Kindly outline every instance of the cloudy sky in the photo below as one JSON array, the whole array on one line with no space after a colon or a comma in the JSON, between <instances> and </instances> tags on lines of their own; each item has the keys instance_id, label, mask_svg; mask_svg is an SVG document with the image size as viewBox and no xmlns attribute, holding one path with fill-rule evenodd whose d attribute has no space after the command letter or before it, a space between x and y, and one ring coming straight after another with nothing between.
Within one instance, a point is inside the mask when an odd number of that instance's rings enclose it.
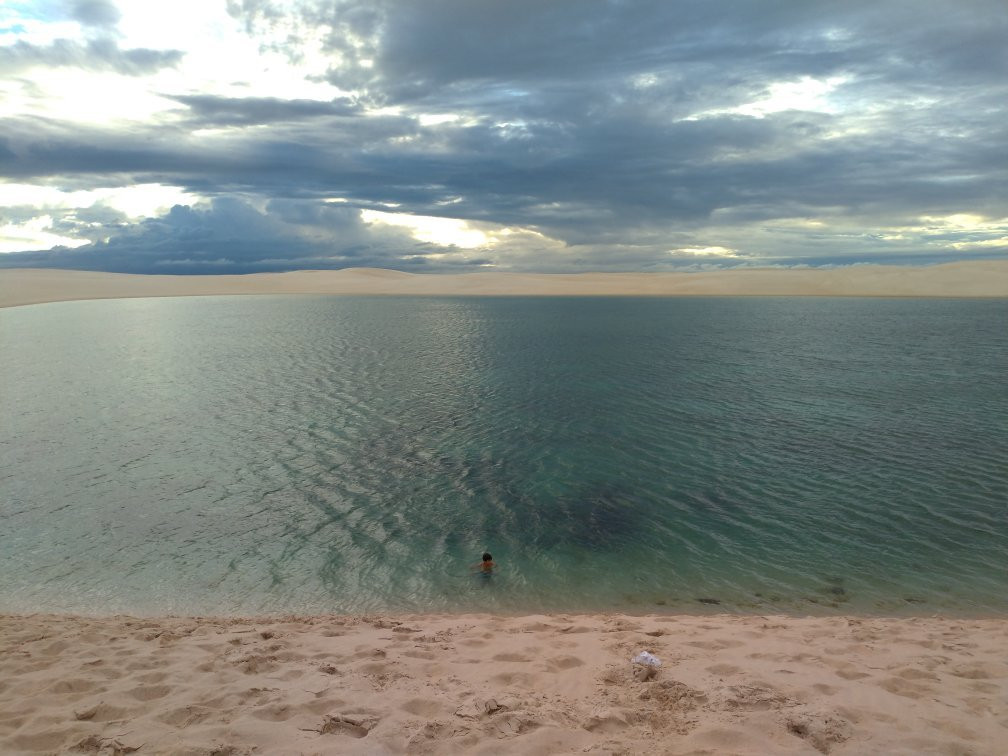
<instances>
[{"instance_id":1,"label":"cloudy sky","mask_svg":"<svg viewBox=\"0 0 1008 756\"><path fill-rule=\"evenodd\" d=\"M871 262L915 264L1008 256L1008 2L998 0L332 0L3 0L0 17L0 267L59 267L131 272L220 273L373 266L410 270L647 271L744 266L840 265Z\"/></svg>"}]
</instances>

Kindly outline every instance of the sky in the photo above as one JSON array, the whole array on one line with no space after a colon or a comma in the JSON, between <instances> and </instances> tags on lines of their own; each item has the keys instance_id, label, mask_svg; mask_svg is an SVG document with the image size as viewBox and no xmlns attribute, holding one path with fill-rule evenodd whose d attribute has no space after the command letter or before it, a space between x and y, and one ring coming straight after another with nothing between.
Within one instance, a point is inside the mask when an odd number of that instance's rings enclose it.
<instances>
[{"instance_id":1,"label":"sky","mask_svg":"<svg viewBox=\"0 0 1008 756\"><path fill-rule=\"evenodd\" d=\"M518 271L542 272L706 270L715 268L919 264L1008 257L1008 3L1001 0L340 0L4 0L0 5L0 267L51 267L141 273L218 274L367 266L419 272Z\"/></svg>"}]
</instances>

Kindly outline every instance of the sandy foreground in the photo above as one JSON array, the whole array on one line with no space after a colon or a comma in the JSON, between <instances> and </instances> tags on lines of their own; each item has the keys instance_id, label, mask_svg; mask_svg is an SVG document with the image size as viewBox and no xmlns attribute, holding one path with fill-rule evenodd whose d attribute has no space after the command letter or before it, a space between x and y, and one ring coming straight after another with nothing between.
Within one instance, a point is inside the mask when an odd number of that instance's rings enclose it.
<instances>
[{"instance_id":1,"label":"sandy foreground","mask_svg":"<svg viewBox=\"0 0 1008 756\"><path fill-rule=\"evenodd\" d=\"M0 269L0 307L57 301L133 297L242 294L467 295L559 295L688 296L709 295L973 297L1008 297L1008 260L963 262L921 267L861 265L827 270L761 269L684 273L619 273L533 274L486 272L447 275L406 273L397 271L361 268L338 270L239 275L199 276L138 275L47 269Z\"/></svg>"},{"instance_id":2,"label":"sandy foreground","mask_svg":"<svg viewBox=\"0 0 1008 756\"><path fill-rule=\"evenodd\" d=\"M535 616L449 615L203 619L0 615L0 752L184 753L193 754L397 753L552 754L570 753L945 754L1005 754L1008 744L1008 619L994 619L708 616L539 615ZM646 648L663 662L653 678L629 660Z\"/></svg>"}]
</instances>

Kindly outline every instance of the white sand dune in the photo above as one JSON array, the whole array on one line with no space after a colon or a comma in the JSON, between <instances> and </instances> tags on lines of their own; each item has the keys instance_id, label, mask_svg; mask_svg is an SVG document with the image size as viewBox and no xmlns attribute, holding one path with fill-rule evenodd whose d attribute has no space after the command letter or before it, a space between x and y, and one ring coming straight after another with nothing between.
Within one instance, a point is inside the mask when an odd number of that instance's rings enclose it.
<instances>
[{"instance_id":1,"label":"white sand dune","mask_svg":"<svg viewBox=\"0 0 1008 756\"><path fill-rule=\"evenodd\" d=\"M0 753L67 752L209 754L389 753L544 754L580 753L897 754L1005 754L1008 735L1008 620L593 615L336 617L131 619L0 615ZM645 648L663 661L655 678L636 675L629 659Z\"/></svg>"},{"instance_id":2,"label":"white sand dune","mask_svg":"<svg viewBox=\"0 0 1008 756\"><path fill-rule=\"evenodd\" d=\"M245 294L438 295L561 295L682 296L715 295L963 297L1008 297L1008 260L963 262L921 267L860 265L826 270L794 269L756 269L685 273L616 273L538 274L486 272L447 275L410 273L366 268L241 275L197 276L139 275L44 269L0 269L0 307L69 300L139 297Z\"/></svg>"}]
</instances>

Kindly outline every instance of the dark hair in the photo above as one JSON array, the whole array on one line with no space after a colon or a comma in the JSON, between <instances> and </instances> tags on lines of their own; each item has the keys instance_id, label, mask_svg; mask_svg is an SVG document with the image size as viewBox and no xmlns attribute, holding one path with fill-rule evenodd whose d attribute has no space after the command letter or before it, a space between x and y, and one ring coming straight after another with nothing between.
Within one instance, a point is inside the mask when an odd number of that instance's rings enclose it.
<instances>
[{"instance_id":1,"label":"dark hair","mask_svg":"<svg viewBox=\"0 0 1008 756\"><path fill-rule=\"evenodd\" d=\"M492 561L492 555L488 552L484 552L482 558L484 562L488 561Z\"/></svg>"}]
</instances>

